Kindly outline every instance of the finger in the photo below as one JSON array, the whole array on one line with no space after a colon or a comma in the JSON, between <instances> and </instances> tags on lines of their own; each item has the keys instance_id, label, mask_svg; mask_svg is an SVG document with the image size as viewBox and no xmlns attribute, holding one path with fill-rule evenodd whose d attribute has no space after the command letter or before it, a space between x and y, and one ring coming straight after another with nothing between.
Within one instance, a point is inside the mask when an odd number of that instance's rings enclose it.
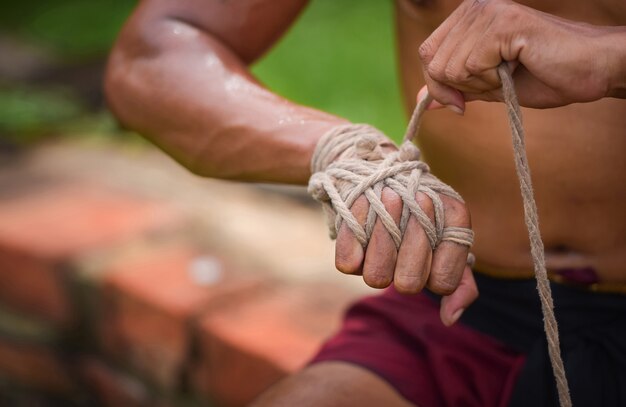
<instances>
[{"instance_id":1,"label":"finger","mask_svg":"<svg viewBox=\"0 0 626 407\"><path fill-rule=\"evenodd\" d=\"M476 31L481 29L480 24L475 22L479 20L478 9L479 8L475 7L468 10L455 26L450 29L445 37L440 42L431 61L429 62L428 71L430 77L439 82L449 84L465 83L468 79L467 73L460 67L451 65L452 61L464 62L477 38L481 33Z\"/></svg>"},{"instance_id":2,"label":"finger","mask_svg":"<svg viewBox=\"0 0 626 407\"><path fill-rule=\"evenodd\" d=\"M463 65L468 73L476 78L481 78L483 83L487 86L481 88L477 88L478 91L486 91L495 89L501 87L501 81L497 69L504 59L501 52L502 42L494 33L494 22L489 27L466 56L465 61L463 61Z\"/></svg>"},{"instance_id":3,"label":"finger","mask_svg":"<svg viewBox=\"0 0 626 407\"><path fill-rule=\"evenodd\" d=\"M427 72L428 68L427 66L423 66L423 75L430 95L441 105L446 107L455 113L463 115L465 108L465 101L461 92L449 86L432 79Z\"/></svg>"},{"instance_id":4,"label":"finger","mask_svg":"<svg viewBox=\"0 0 626 407\"><path fill-rule=\"evenodd\" d=\"M465 64L469 72L476 76L482 77L487 82L499 86L501 83L497 69L503 60L508 61L510 72L513 72L519 63L518 60L521 52L525 45L525 41L520 38L514 40L508 35L510 28L505 25L510 23L511 19L504 16L498 16L498 18L493 18L489 26L468 55Z\"/></svg>"},{"instance_id":5,"label":"finger","mask_svg":"<svg viewBox=\"0 0 626 407\"><path fill-rule=\"evenodd\" d=\"M450 87L438 82L429 75L429 66L436 54L441 44L449 33L463 17L467 11L473 4L473 0L466 0L420 45L419 54L422 64L424 78L430 93L438 102L450 108L453 111L459 114L463 114L465 108L462 94L454 89Z\"/></svg>"},{"instance_id":6,"label":"finger","mask_svg":"<svg viewBox=\"0 0 626 407\"><path fill-rule=\"evenodd\" d=\"M425 47L423 51L420 46L420 56L423 60L427 59L429 63L432 56L428 51L435 51L439 45L446 37L452 28L454 28L465 15L469 9L474 6L474 0L466 0L453 11L439 27L433 31L426 41L421 45Z\"/></svg>"},{"instance_id":7,"label":"finger","mask_svg":"<svg viewBox=\"0 0 626 407\"><path fill-rule=\"evenodd\" d=\"M515 88L520 105L527 107L538 108L545 108L561 106L563 98L561 93L540 80L529 71L522 65L518 65L513 76ZM502 95L499 99L502 100Z\"/></svg>"},{"instance_id":8,"label":"finger","mask_svg":"<svg viewBox=\"0 0 626 407\"><path fill-rule=\"evenodd\" d=\"M469 251L469 247L450 241L442 241L434 251L430 274L427 285L430 290L438 294L445 295L450 295L457 287L461 279ZM445 196L441 196L443 203L445 216L444 227L470 227L470 220L469 213L464 204L452 198Z\"/></svg>"},{"instance_id":9,"label":"finger","mask_svg":"<svg viewBox=\"0 0 626 407\"><path fill-rule=\"evenodd\" d=\"M466 265L464 269L463 275L458 287L451 295L442 297L440 308L440 315L443 325L450 326L457 322L467 307L478 298L479 294L472 271L469 266Z\"/></svg>"},{"instance_id":10,"label":"finger","mask_svg":"<svg viewBox=\"0 0 626 407\"><path fill-rule=\"evenodd\" d=\"M463 93L466 102L476 101L499 102L503 101L503 94L501 88L496 89L479 93Z\"/></svg>"},{"instance_id":11,"label":"finger","mask_svg":"<svg viewBox=\"0 0 626 407\"><path fill-rule=\"evenodd\" d=\"M346 222L342 222L336 238L335 253L335 265L338 270L346 274L360 274L361 272L364 256L364 250L354 234L347 225ZM369 208L369 204L365 196L357 198L351 208L351 210L359 224L364 225Z\"/></svg>"},{"instance_id":12,"label":"finger","mask_svg":"<svg viewBox=\"0 0 626 407\"><path fill-rule=\"evenodd\" d=\"M493 13L482 12L478 7L473 9L473 13L468 15L463 21L464 26L459 25L455 37L448 37L444 45L452 43L448 48L447 63L445 71L439 74L445 76L441 81L463 92L472 92L477 93L492 90L500 87L500 80L495 70L484 71L473 66L470 58L479 49L487 47L498 49L498 46L493 44L496 40L490 37L495 18ZM501 60L499 52L496 66ZM491 41L487 45L485 41Z\"/></svg>"},{"instance_id":13,"label":"finger","mask_svg":"<svg viewBox=\"0 0 626 407\"><path fill-rule=\"evenodd\" d=\"M430 262L432 258L432 249L426 234L421 226L415 216L411 216L408 222L406 230L399 251L394 273L394 286L399 293L413 294L422 290L428 279L430 267ZM417 202L427 215L433 220L434 218L434 210L432 202L424 193L418 193L416 197Z\"/></svg>"},{"instance_id":14,"label":"finger","mask_svg":"<svg viewBox=\"0 0 626 407\"><path fill-rule=\"evenodd\" d=\"M365 259L363 267L363 278L367 285L374 288L383 288L389 286L393 279L393 274L397 258L397 249L391 236L379 218L376 221L365 255ZM389 188L383 188L381 199L386 209L397 224L399 224L402 208L402 201L400 197Z\"/></svg>"},{"instance_id":15,"label":"finger","mask_svg":"<svg viewBox=\"0 0 626 407\"><path fill-rule=\"evenodd\" d=\"M514 84L520 105L531 107L548 107L541 104L542 99L537 95L550 95L551 90L530 74L523 65L520 65L516 60L507 62L510 72L514 72ZM479 92L464 92L463 95L466 102L478 100L492 102L503 102L503 96L501 82L496 88ZM538 103L534 105L528 105L524 104L530 94Z\"/></svg>"}]
</instances>

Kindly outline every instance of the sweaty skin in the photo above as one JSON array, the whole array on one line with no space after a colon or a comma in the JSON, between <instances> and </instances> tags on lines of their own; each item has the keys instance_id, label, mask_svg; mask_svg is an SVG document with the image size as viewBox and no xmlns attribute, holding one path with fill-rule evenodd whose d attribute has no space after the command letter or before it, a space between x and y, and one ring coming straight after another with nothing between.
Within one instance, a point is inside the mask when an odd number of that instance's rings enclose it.
<instances>
[{"instance_id":1,"label":"sweaty skin","mask_svg":"<svg viewBox=\"0 0 626 407\"><path fill-rule=\"evenodd\" d=\"M307 3L303 0L143 0L127 22L112 53L106 79L106 89L110 107L123 124L143 134L192 171L199 175L238 180L305 184L310 176L309 163L316 141L331 128L346 120L289 102L264 89L247 71L247 66L272 46ZM626 218L624 200L626 101L599 97L623 95L624 60L614 59L619 69L599 73L598 85L590 84L596 101L546 110L524 110L528 150L549 269L594 267L603 282L626 282ZM475 91L478 81L464 83L460 77L446 78L446 71L432 68L424 71L438 101L466 110L463 118L446 109L427 113L419 143L433 172L464 195L468 207L446 199L447 226L469 226L469 209L477 239L473 250L480 265L511 271L532 269L505 114L502 105L477 101L465 104L462 92ZM380 224L376 227L369 247L362 249L346 227L339 231L336 253L337 268L347 274L362 274L366 284L381 288L393 283L400 292L414 293L425 287L447 296L442 303L442 321L451 325L478 293L466 263L466 249L446 241L432 254L421 229L413 219L399 253ZM461 2L449 0L396 1L400 68L408 110L424 82L418 48ZM626 7L621 0L585 1L530 1L523 4L574 21L609 27L626 26ZM382 198L391 214L399 219L401 200L387 189ZM575 41L571 56L586 49L594 62L607 52ZM364 219L368 204L360 197L352 209L358 219ZM420 194L415 198L432 217L432 204ZM568 75L572 86L582 83L580 71ZM487 80L486 100L498 98ZM469 92L466 99L481 98ZM430 39L439 50L445 47Z\"/></svg>"}]
</instances>

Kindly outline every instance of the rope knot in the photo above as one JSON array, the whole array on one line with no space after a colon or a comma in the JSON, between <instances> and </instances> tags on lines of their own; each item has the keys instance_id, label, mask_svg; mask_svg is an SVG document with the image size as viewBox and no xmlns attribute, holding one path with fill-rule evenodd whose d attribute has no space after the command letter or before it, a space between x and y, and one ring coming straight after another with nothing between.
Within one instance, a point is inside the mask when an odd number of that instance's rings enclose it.
<instances>
[{"instance_id":1,"label":"rope knot","mask_svg":"<svg viewBox=\"0 0 626 407\"><path fill-rule=\"evenodd\" d=\"M380 142L378 139L370 134L368 134L360 138L355 140L354 148L355 150L356 156L360 159L368 161L379 161L383 159L384 155Z\"/></svg>"},{"instance_id":2,"label":"rope knot","mask_svg":"<svg viewBox=\"0 0 626 407\"><path fill-rule=\"evenodd\" d=\"M413 161L420 161L421 154L419 149L413 143L409 141L405 141L401 146L399 152L398 159L400 162ZM425 171L426 172L430 171L427 168Z\"/></svg>"},{"instance_id":3,"label":"rope knot","mask_svg":"<svg viewBox=\"0 0 626 407\"><path fill-rule=\"evenodd\" d=\"M307 192L318 202L327 202L331 200L326 190L323 185L324 181L324 174L320 172L313 174L309 181Z\"/></svg>"},{"instance_id":4,"label":"rope knot","mask_svg":"<svg viewBox=\"0 0 626 407\"><path fill-rule=\"evenodd\" d=\"M445 219L444 208L440 195L446 195L463 202L462 198L450 187L431 174L427 165L420 160L420 151L412 142L407 141L399 148L380 131L368 125L359 124L340 126L331 130L320 139L313 155L311 167L313 174L309 183L309 193L322 204L327 216L331 238L336 237L339 228L344 221L364 248L368 245L376 220L380 220L399 250L410 216L414 216L423 228L433 250L443 241L450 241L470 247L473 241L473 231L465 228L444 228ZM386 187L390 188L401 197L403 204L400 226L396 223L381 201L382 190ZM356 199L364 194L369 203L369 211L365 225L360 224L350 210ZM416 196L418 192L426 195L432 200L435 210L434 223L417 203Z\"/></svg>"}]
</instances>

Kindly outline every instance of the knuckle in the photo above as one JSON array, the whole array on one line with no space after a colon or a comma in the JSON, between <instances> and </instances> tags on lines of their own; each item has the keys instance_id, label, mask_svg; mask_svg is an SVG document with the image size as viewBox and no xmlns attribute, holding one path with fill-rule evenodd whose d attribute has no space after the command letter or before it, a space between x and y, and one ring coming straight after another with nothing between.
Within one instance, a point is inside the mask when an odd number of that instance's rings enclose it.
<instances>
[{"instance_id":1,"label":"knuckle","mask_svg":"<svg viewBox=\"0 0 626 407\"><path fill-rule=\"evenodd\" d=\"M469 11L484 7L485 5L489 0L465 0L464 3L468 5L467 10Z\"/></svg>"},{"instance_id":2,"label":"knuckle","mask_svg":"<svg viewBox=\"0 0 626 407\"><path fill-rule=\"evenodd\" d=\"M434 55L434 49L430 40L426 39L428 40L425 41L420 45L418 50L418 54L423 63L427 64L431 62Z\"/></svg>"},{"instance_id":3,"label":"knuckle","mask_svg":"<svg viewBox=\"0 0 626 407\"><path fill-rule=\"evenodd\" d=\"M446 217L446 223L457 226L462 227L471 227L471 215L467 206L463 203L455 199L447 197L442 197L442 200L444 200L445 211Z\"/></svg>"},{"instance_id":4,"label":"knuckle","mask_svg":"<svg viewBox=\"0 0 626 407\"><path fill-rule=\"evenodd\" d=\"M490 9L494 7L496 7L503 1L495 0L474 0L475 4L484 9Z\"/></svg>"},{"instance_id":5,"label":"knuckle","mask_svg":"<svg viewBox=\"0 0 626 407\"><path fill-rule=\"evenodd\" d=\"M457 67L453 65L449 65L445 67L444 73L446 80L455 83L464 83L468 81L468 77L462 70Z\"/></svg>"},{"instance_id":6,"label":"knuckle","mask_svg":"<svg viewBox=\"0 0 626 407\"><path fill-rule=\"evenodd\" d=\"M345 259L336 258L335 262L335 266L337 270L344 274L354 274L356 273L356 269L353 265L348 262L345 261Z\"/></svg>"},{"instance_id":7,"label":"knuckle","mask_svg":"<svg viewBox=\"0 0 626 407\"><path fill-rule=\"evenodd\" d=\"M360 270L360 262L356 261L354 257L342 251L337 251L335 258L335 266L337 270L344 274L357 274Z\"/></svg>"},{"instance_id":8,"label":"knuckle","mask_svg":"<svg viewBox=\"0 0 626 407\"><path fill-rule=\"evenodd\" d=\"M394 207L394 208L402 206L402 198L390 188L384 188L381 195L381 199L383 203L386 207Z\"/></svg>"},{"instance_id":9,"label":"knuckle","mask_svg":"<svg viewBox=\"0 0 626 407\"><path fill-rule=\"evenodd\" d=\"M493 6L493 1L491 0L471 0L472 4L469 9L478 14L483 15L489 12L489 11Z\"/></svg>"},{"instance_id":10,"label":"knuckle","mask_svg":"<svg viewBox=\"0 0 626 407\"><path fill-rule=\"evenodd\" d=\"M516 4L513 3L509 4L494 4L490 10L493 17L493 23L491 31L497 35L502 35L503 33L510 32L511 28L520 24L527 24L527 22L523 22L524 18L524 10Z\"/></svg>"},{"instance_id":11,"label":"knuckle","mask_svg":"<svg viewBox=\"0 0 626 407\"><path fill-rule=\"evenodd\" d=\"M430 290L436 294L443 295L449 295L453 293L456 289L456 285L454 285L448 282L440 280L434 280L429 286Z\"/></svg>"},{"instance_id":12,"label":"knuckle","mask_svg":"<svg viewBox=\"0 0 626 407\"><path fill-rule=\"evenodd\" d=\"M368 273L363 275L363 279L368 286L374 288L382 289L387 287L391 284L392 280L391 276L386 274L376 273Z\"/></svg>"},{"instance_id":13,"label":"knuckle","mask_svg":"<svg viewBox=\"0 0 626 407\"><path fill-rule=\"evenodd\" d=\"M435 277L429 285L430 290L437 294L442 295L449 295L453 293L456 289L457 285L448 279Z\"/></svg>"},{"instance_id":14,"label":"knuckle","mask_svg":"<svg viewBox=\"0 0 626 407\"><path fill-rule=\"evenodd\" d=\"M438 63L433 61L428 66L426 71L427 71L428 76L437 81L442 82L446 81L446 79L445 68Z\"/></svg>"},{"instance_id":15,"label":"knuckle","mask_svg":"<svg viewBox=\"0 0 626 407\"><path fill-rule=\"evenodd\" d=\"M369 207L369 204L366 197L364 195L360 195L354 202L350 209L353 213L356 216L368 211Z\"/></svg>"},{"instance_id":16,"label":"knuckle","mask_svg":"<svg viewBox=\"0 0 626 407\"><path fill-rule=\"evenodd\" d=\"M469 56L465 64L465 69L471 74L476 76L480 75L483 71L482 67L480 64L479 59L473 56Z\"/></svg>"},{"instance_id":17,"label":"knuckle","mask_svg":"<svg viewBox=\"0 0 626 407\"><path fill-rule=\"evenodd\" d=\"M394 285L397 291L404 294L415 294L422 290L422 279L418 276L413 276L403 275L401 276L397 276L394 280Z\"/></svg>"},{"instance_id":18,"label":"knuckle","mask_svg":"<svg viewBox=\"0 0 626 407\"><path fill-rule=\"evenodd\" d=\"M428 196L423 193L420 192L416 194L416 200L418 204L426 214L430 217L434 217L434 205L432 201Z\"/></svg>"},{"instance_id":19,"label":"knuckle","mask_svg":"<svg viewBox=\"0 0 626 407\"><path fill-rule=\"evenodd\" d=\"M522 16L523 12L521 7L514 3L509 4L505 4L499 5L500 9L499 11L501 19L509 23L514 23L518 21Z\"/></svg>"}]
</instances>

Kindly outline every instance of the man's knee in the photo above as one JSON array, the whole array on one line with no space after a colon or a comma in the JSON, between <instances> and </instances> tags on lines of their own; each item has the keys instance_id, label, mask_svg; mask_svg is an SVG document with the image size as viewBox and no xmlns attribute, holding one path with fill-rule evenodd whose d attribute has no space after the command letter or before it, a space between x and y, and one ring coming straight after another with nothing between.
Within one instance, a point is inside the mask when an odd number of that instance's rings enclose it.
<instances>
[{"instance_id":1,"label":"man's knee","mask_svg":"<svg viewBox=\"0 0 626 407\"><path fill-rule=\"evenodd\" d=\"M384 380L371 372L358 366L342 362L325 362L311 366L296 374L285 379L268 390L252 403L251 407L280 407L284 406L319 407L377 406L402 407L408 407L412 405L404 399Z\"/></svg>"}]
</instances>

